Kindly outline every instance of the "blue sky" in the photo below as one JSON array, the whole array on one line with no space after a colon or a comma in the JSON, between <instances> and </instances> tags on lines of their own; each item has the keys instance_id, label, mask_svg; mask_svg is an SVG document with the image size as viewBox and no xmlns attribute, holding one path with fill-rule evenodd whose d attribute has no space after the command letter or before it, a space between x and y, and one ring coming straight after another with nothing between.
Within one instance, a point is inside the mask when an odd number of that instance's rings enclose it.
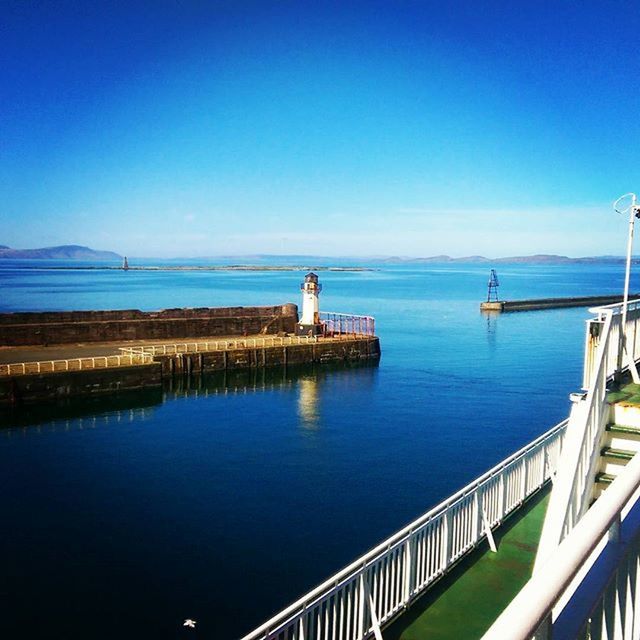
<instances>
[{"instance_id":1,"label":"blue sky","mask_svg":"<svg viewBox=\"0 0 640 640\"><path fill-rule=\"evenodd\" d=\"M639 54L640 10L636 2L409 2L241 2L0 2L0 243L19 248L75 243L135 256L184 257L261 253L303 253L329 255L512 255L543 252L573 255L624 254L626 221L612 212L611 201L624 192L640 189L640 129Z\"/></svg>"}]
</instances>

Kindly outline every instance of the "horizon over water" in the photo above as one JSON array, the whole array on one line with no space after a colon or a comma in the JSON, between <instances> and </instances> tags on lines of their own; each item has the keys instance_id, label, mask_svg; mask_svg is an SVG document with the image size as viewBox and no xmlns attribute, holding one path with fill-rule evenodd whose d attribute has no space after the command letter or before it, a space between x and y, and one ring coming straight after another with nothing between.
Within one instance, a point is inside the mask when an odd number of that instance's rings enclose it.
<instances>
[{"instance_id":1,"label":"horizon over water","mask_svg":"<svg viewBox=\"0 0 640 640\"><path fill-rule=\"evenodd\" d=\"M490 265L459 264L376 265L377 271L321 273L320 310L374 315L383 355L378 366L319 366L214 375L166 385L163 390L0 412L0 505L7 524L2 537L0 632L1 637L182 638L184 618L196 619L198 628L184 637L239 638L362 553L566 417L569 410L568 394L581 386L585 307L482 316L478 304L485 298ZM298 301L303 272L146 272L48 270L42 261L25 270L14 261L0 261L1 312L49 310L271 305ZM503 299L615 294L623 290L624 264L497 265Z\"/></svg>"}]
</instances>

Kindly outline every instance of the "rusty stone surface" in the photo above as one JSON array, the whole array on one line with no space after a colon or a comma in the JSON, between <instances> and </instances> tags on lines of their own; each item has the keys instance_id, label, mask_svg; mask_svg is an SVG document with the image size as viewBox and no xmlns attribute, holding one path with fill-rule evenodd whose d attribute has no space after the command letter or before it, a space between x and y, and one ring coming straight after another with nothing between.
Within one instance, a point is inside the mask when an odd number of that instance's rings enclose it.
<instances>
[{"instance_id":1,"label":"rusty stone surface","mask_svg":"<svg viewBox=\"0 0 640 640\"><path fill-rule=\"evenodd\" d=\"M259 307L231 307L163 310L155 312L145 312L136 310L85 311L21 313L0 314L0 346L47 345L86 342L106 342L124 340L170 340L188 337L240 336L251 334L276 334L280 332L294 333L297 320L297 308L295 304L288 303L283 305Z\"/></svg>"}]
</instances>

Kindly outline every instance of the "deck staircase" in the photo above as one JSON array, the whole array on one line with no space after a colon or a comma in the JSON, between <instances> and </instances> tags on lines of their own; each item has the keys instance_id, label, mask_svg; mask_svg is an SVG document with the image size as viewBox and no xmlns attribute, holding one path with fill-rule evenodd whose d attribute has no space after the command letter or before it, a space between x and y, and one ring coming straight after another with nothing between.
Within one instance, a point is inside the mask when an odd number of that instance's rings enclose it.
<instances>
[{"instance_id":1,"label":"deck staircase","mask_svg":"<svg viewBox=\"0 0 640 640\"><path fill-rule=\"evenodd\" d=\"M600 461L595 480L594 492L592 498L596 500L640 449L640 402L634 402L636 396L633 395L634 400L627 399L615 400L610 407L610 420L603 435L600 445ZM628 385L620 392L614 396L628 396L634 393L638 385Z\"/></svg>"}]
</instances>

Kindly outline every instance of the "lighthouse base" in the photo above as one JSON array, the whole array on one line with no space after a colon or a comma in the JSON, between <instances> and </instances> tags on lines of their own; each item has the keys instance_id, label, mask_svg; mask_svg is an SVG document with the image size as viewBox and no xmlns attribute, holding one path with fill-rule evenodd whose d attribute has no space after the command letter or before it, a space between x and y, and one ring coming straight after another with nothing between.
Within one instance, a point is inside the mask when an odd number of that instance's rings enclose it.
<instances>
[{"instance_id":1,"label":"lighthouse base","mask_svg":"<svg viewBox=\"0 0 640 640\"><path fill-rule=\"evenodd\" d=\"M296 336L315 336L322 335L322 324L301 324L296 324L295 333Z\"/></svg>"}]
</instances>

